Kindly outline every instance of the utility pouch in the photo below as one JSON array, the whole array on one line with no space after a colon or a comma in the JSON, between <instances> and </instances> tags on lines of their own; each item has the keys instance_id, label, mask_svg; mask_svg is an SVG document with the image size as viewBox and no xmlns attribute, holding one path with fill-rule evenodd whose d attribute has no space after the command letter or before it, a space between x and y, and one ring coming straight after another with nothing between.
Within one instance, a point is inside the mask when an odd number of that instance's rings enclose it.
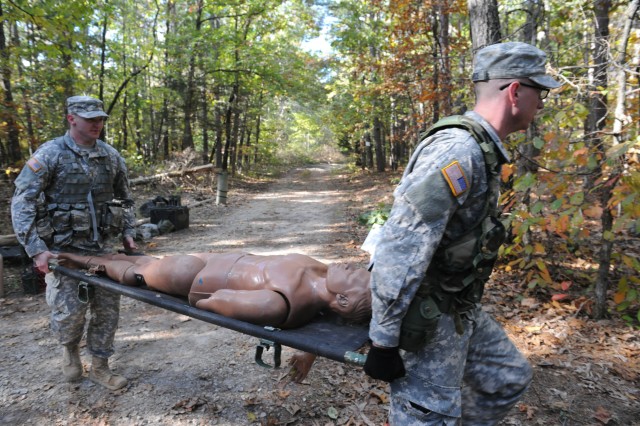
<instances>
[{"instance_id":1,"label":"utility pouch","mask_svg":"<svg viewBox=\"0 0 640 426\"><path fill-rule=\"evenodd\" d=\"M91 232L91 217L88 210L87 206L84 204L75 204L72 209L70 213L71 226L75 237L79 237L84 238L89 237Z\"/></svg>"},{"instance_id":2,"label":"utility pouch","mask_svg":"<svg viewBox=\"0 0 640 426\"><path fill-rule=\"evenodd\" d=\"M441 316L441 312L434 300L431 296L424 298L419 295L416 295L410 305L401 327L399 347L405 351L414 352L419 350L432 339L436 332L439 320Z\"/></svg>"},{"instance_id":3,"label":"utility pouch","mask_svg":"<svg viewBox=\"0 0 640 426\"><path fill-rule=\"evenodd\" d=\"M124 202L117 200L113 200L102 205L99 214L99 228L103 234L116 234L122 231L125 210L127 207Z\"/></svg>"}]
</instances>

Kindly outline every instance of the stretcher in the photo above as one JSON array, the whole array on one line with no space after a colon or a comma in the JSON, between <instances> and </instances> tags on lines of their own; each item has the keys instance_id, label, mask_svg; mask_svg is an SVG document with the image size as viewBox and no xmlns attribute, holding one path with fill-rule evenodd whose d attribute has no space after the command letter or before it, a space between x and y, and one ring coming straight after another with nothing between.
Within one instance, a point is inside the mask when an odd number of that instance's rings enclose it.
<instances>
[{"instance_id":1,"label":"stretcher","mask_svg":"<svg viewBox=\"0 0 640 426\"><path fill-rule=\"evenodd\" d=\"M256 347L255 362L264 367L280 367L280 355L282 345L348 364L363 366L367 356L357 352L368 341L368 326L362 325L342 324L329 316L319 315L309 323L294 329L280 329L273 327L256 325L190 306L187 300L145 288L126 286L108 278L99 276L84 270L73 269L51 263L50 269L80 281L79 297L85 297L90 287L93 286L200 320L262 339ZM268 351L273 347L274 365L266 363L262 358L264 351Z\"/></svg>"}]
</instances>

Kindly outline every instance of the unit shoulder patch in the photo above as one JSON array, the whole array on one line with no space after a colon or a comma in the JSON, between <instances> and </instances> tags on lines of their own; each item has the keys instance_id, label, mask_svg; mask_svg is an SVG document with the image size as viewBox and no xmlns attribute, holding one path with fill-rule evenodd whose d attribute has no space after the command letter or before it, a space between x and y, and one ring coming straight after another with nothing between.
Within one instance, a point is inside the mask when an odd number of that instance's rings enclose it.
<instances>
[{"instance_id":1,"label":"unit shoulder patch","mask_svg":"<svg viewBox=\"0 0 640 426\"><path fill-rule=\"evenodd\" d=\"M451 163L445 167L441 169L442 172L454 196L457 197L462 194L468 190L468 182L463 170L458 161L456 160Z\"/></svg>"}]
</instances>

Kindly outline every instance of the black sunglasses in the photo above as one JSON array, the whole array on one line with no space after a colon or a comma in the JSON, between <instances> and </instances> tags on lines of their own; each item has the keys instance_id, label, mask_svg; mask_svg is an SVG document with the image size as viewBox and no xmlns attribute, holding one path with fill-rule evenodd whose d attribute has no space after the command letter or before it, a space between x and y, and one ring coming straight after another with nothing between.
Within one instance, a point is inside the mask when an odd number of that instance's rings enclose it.
<instances>
[{"instance_id":1,"label":"black sunglasses","mask_svg":"<svg viewBox=\"0 0 640 426\"><path fill-rule=\"evenodd\" d=\"M78 116L80 118L88 122L101 122L105 123L106 122L108 117L99 117L89 118L85 118Z\"/></svg>"},{"instance_id":2,"label":"black sunglasses","mask_svg":"<svg viewBox=\"0 0 640 426\"><path fill-rule=\"evenodd\" d=\"M542 101L543 100L547 97L550 91L549 89L534 85L529 84L519 81L517 81L520 85L528 87L539 90L539 97ZM500 87L499 88L500 92L506 88L516 81L512 81L512 82L506 84Z\"/></svg>"}]
</instances>

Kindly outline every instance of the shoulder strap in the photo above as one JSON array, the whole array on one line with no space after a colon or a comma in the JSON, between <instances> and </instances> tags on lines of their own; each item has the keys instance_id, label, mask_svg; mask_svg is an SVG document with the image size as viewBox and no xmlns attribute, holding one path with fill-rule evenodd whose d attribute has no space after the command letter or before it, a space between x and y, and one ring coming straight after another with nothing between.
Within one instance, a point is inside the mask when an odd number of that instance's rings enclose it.
<instances>
[{"instance_id":1,"label":"shoulder strap","mask_svg":"<svg viewBox=\"0 0 640 426\"><path fill-rule=\"evenodd\" d=\"M469 131L482 150L488 171L492 174L497 174L499 169L498 161L493 142L490 136L484 128L474 120L462 115L452 115L439 120L425 132L421 136L421 140L426 138L441 130L448 128L460 128Z\"/></svg>"}]
</instances>

